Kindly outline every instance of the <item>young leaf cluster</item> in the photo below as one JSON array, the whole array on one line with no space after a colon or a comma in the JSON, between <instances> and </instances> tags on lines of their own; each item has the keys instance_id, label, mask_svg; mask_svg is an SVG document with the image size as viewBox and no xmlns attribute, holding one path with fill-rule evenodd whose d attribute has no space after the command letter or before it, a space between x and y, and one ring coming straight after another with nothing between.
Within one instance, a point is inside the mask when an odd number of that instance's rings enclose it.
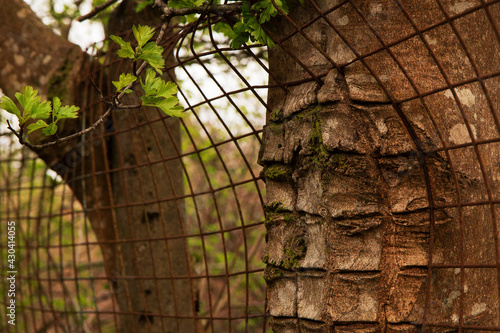
<instances>
[{"instance_id":1,"label":"young leaf cluster","mask_svg":"<svg viewBox=\"0 0 500 333\"><path fill-rule=\"evenodd\" d=\"M119 77L119 81L112 81L113 84L117 90L117 92L120 92L130 84L136 81L137 77L129 73L125 74L126 73L121 73ZM128 94L132 92L132 90L128 89L127 88L124 92Z\"/></svg>"},{"instance_id":2,"label":"young leaf cluster","mask_svg":"<svg viewBox=\"0 0 500 333\"><path fill-rule=\"evenodd\" d=\"M276 45L263 27L265 27L269 30L273 30L273 27L268 23L272 18L281 14L278 8L285 14L289 14L289 7L287 4L286 0L274 0L274 4L272 0L259 0L250 7L249 1L242 4L242 12L240 21L235 24L232 28L232 32L230 32L228 37L232 39L230 46L234 49L238 49L241 45L250 41L257 42L272 47Z\"/></svg>"},{"instance_id":3,"label":"young leaf cluster","mask_svg":"<svg viewBox=\"0 0 500 333\"><path fill-rule=\"evenodd\" d=\"M148 65L160 74L161 74L165 63L162 54L164 49L153 41L147 42L154 36L154 28L138 25L139 27L133 26L133 33L138 45L134 49L130 42L126 42L119 36L112 35L109 37L121 47L117 54L120 58L129 58L135 61L141 60L145 61Z\"/></svg>"},{"instance_id":4,"label":"young leaf cluster","mask_svg":"<svg viewBox=\"0 0 500 333\"><path fill-rule=\"evenodd\" d=\"M177 92L177 86L171 82L166 82L159 77L156 77L156 73L149 68L146 73L145 82L141 81L141 85L145 93L141 98L144 106L154 106L160 108L165 113L171 116L182 117L184 109L182 106L176 105L180 102L175 95Z\"/></svg>"},{"instance_id":5,"label":"young leaf cluster","mask_svg":"<svg viewBox=\"0 0 500 333\"><path fill-rule=\"evenodd\" d=\"M117 43L121 48L117 53L119 57L133 59L134 61L143 60L150 66L146 72L146 76L144 82L140 78L140 83L145 93L142 97L142 105L158 107L169 116L182 117L184 108L178 105L179 101L175 95L177 92L177 86L171 82L165 82L161 77L157 77L156 73L162 74L162 70L164 67L164 60L162 55L163 49L154 42L148 42L154 36L154 28L139 25L138 27L133 26L133 33L138 45L133 49L130 43L116 36L111 36L111 39ZM129 73L122 73L117 81L112 81L118 92L130 93L131 89L126 89L129 85L137 81L137 77Z\"/></svg>"},{"instance_id":6,"label":"young leaf cluster","mask_svg":"<svg viewBox=\"0 0 500 333\"><path fill-rule=\"evenodd\" d=\"M38 91L33 89L30 85L23 88L22 93L16 91L15 96L22 108L22 110L19 109L12 99L6 96L0 97L0 107L10 113L15 115L18 119L20 128L23 128L26 122L32 119L37 121L28 125L27 128L29 133L42 128L42 133L47 136L55 134L57 130L57 122L62 119L73 118L77 118L79 107L75 106L61 106L61 102L58 97L54 97L52 103L49 101L41 101L41 97L38 95ZM48 123L44 120L51 118L51 121Z\"/></svg>"}]
</instances>

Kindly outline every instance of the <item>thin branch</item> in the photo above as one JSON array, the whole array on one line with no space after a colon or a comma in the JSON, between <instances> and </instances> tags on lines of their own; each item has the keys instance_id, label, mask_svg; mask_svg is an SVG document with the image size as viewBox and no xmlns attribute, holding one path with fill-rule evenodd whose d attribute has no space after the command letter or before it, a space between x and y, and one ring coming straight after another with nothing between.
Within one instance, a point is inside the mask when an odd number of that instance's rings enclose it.
<instances>
[{"instance_id":1,"label":"thin branch","mask_svg":"<svg viewBox=\"0 0 500 333\"><path fill-rule=\"evenodd\" d=\"M104 98L103 94L101 90L96 84L90 75L88 76L89 80L94 88L98 91L99 95L101 100L104 100Z\"/></svg>"},{"instance_id":2,"label":"thin branch","mask_svg":"<svg viewBox=\"0 0 500 333\"><path fill-rule=\"evenodd\" d=\"M22 140L19 134L12 128L9 120L7 120L8 125L8 129L12 132L13 132L13 134L19 139L20 143Z\"/></svg>"},{"instance_id":3,"label":"thin branch","mask_svg":"<svg viewBox=\"0 0 500 333\"><path fill-rule=\"evenodd\" d=\"M216 14L220 16L228 12L241 12L242 4L241 2L229 4L208 4L193 8L172 8L167 6L163 0L154 0L154 6L159 7L163 14L162 18L167 22L172 18L178 16L183 16L191 14Z\"/></svg>"},{"instance_id":4,"label":"thin branch","mask_svg":"<svg viewBox=\"0 0 500 333\"><path fill-rule=\"evenodd\" d=\"M93 17L99 13L100 12L104 10L111 5L117 2L119 0L108 0L107 2L99 6L96 6L92 11L87 14L84 15L77 18L76 17L76 21L81 22L88 19Z\"/></svg>"},{"instance_id":5,"label":"thin branch","mask_svg":"<svg viewBox=\"0 0 500 333\"><path fill-rule=\"evenodd\" d=\"M142 102L141 104L131 105L119 105L115 108L118 109L133 109L140 108L142 106Z\"/></svg>"},{"instance_id":6,"label":"thin branch","mask_svg":"<svg viewBox=\"0 0 500 333\"><path fill-rule=\"evenodd\" d=\"M43 144L36 145L32 145L29 143L23 140L19 134L9 126L8 128L18 137L20 143L24 145L33 150L40 150L46 148L65 142L78 138L96 129L99 125L103 123L105 119L109 117L113 108L110 107L96 122L86 129L68 136Z\"/></svg>"},{"instance_id":7,"label":"thin branch","mask_svg":"<svg viewBox=\"0 0 500 333\"><path fill-rule=\"evenodd\" d=\"M18 139L20 144L24 145L33 150L40 150L65 142L78 138L93 131L109 117L114 109L134 109L142 106L142 104L136 105L121 105L120 98L125 95L125 91L131 88L135 82L132 82L126 86L120 94L114 97L112 102L105 100L102 92L92 79L93 78L89 77L91 83L98 92L101 100L109 105L107 111L95 122L89 127L84 130L73 134L44 144L32 145L23 139L23 130L22 126L18 134L12 127L7 119L8 129L13 132ZM157 45L163 36L167 24L163 24L159 36L155 41ZM143 72L147 65L147 63L143 62L137 71L137 77Z\"/></svg>"}]
</instances>

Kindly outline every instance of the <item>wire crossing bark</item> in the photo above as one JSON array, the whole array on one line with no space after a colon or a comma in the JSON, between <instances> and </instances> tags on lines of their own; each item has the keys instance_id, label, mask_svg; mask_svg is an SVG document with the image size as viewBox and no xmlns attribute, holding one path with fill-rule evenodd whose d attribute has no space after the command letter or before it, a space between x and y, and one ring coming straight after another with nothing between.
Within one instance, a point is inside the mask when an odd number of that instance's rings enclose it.
<instances>
[{"instance_id":1,"label":"wire crossing bark","mask_svg":"<svg viewBox=\"0 0 500 333\"><path fill-rule=\"evenodd\" d=\"M450 10L460 11L459 2L401 1L309 1L275 22L279 48L269 50L271 88L268 100L269 107L260 156L266 181L268 247L266 255L269 311L275 332L417 332L434 323L454 327L458 325L498 326L498 283L495 265L498 261L497 226L493 197L498 197L499 178L494 156L500 153L499 144L477 146L472 143L488 137L487 132L498 134L500 129L488 96L498 96L498 78L476 79L498 71L500 60L498 55L499 43L490 19L498 20L498 7L480 11L448 24L445 18ZM491 269L466 269L466 263L489 262ZM417 31L443 20L447 25L431 29L424 34ZM467 241L464 233L472 233L485 243ZM463 35L467 43L459 41L456 34ZM483 200L483 204L460 205ZM483 161L483 171L478 166L478 160Z\"/></svg>"}]
</instances>

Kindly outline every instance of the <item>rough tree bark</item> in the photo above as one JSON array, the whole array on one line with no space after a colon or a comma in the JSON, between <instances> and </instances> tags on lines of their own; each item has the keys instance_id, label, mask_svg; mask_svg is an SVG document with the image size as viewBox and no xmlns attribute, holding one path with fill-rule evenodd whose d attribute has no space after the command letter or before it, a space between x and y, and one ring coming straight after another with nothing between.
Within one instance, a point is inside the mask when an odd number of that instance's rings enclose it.
<instances>
[{"instance_id":1,"label":"rough tree bark","mask_svg":"<svg viewBox=\"0 0 500 333\"><path fill-rule=\"evenodd\" d=\"M260 157L266 179L268 247L266 275L270 316L276 332L418 332L425 323L500 326L497 270L499 244L494 243L499 213L493 204L458 207L457 203L492 200L500 195L499 143L471 145L472 140L486 140L499 136L498 114L494 118L490 106L498 108L499 78L495 77L442 90L421 98L413 96L499 71L500 64L499 42L488 16L499 26L500 6L493 6L434 29L393 46L391 52L381 51L361 60L352 61L358 56L383 47L373 30L386 44L416 32L412 24L421 29L445 19L438 1L359 0L348 3L289 38L269 54L271 83L289 84L286 89L274 88L269 91L269 108ZM342 2L334 0L320 0L316 9L310 2L291 11L290 18L298 27L318 16L318 10L328 10ZM452 16L470 8L474 3L444 0L443 9ZM289 35L297 29L285 18L275 20L277 40ZM318 81L295 84L290 83L311 78L305 67L315 75L329 72ZM451 332L457 329L427 327L426 332ZM486 264L494 268L463 269L468 264ZM469 57L452 29L463 35ZM437 149L469 143L466 147L450 150ZM445 269L429 268L429 264L453 266ZM489 106L485 91L493 98ZM409 17L397 6L400 2ZM479 155L485 168L478 166Z\"/></svg>"},{"instance_id":2,"label":"rough tree bark","mask_svg":"<svg viewBox=\"0 0 500 333\"><path fill-rule=\"evenodd\" d=\"M183 206L173 199L183 194L181 161L172 158L180 147L179 121L168 119L153 107L116 112L108 123L92 134L91 143L73 141L37 152L40 157L63 177L86 210L94 230L100 242L106 268L118 305L119 330L123 332L194 332L194 305L195 296L192 283L189 279L189 259L183 238L182 213ZM59 135L64 136L78 131L95 121L104 111L96 91L80 89L89 66L98 70L92 75L103 78L106 85L118 77L120 68L113 64L105 69L75 45L60 37L42 23L22 0L8 1L0 0L0 33L3 37L0 43L0 87L6 95L12 96L26 85L31 85L45 97L59 96L64 103L79 105L85 112L78 121L67 121ZM133 24L158 25L158 14L145 11L138 16L134 11L134 1L123 1L113 15L108 31L113 34L130 30ZM128 96L124 103L138 104L137 96ZM33 144L40 143L45 139L36 135L29 137ZM180 319L175 316L183 316L188 319Z\"/></svg>"}]
</instances>

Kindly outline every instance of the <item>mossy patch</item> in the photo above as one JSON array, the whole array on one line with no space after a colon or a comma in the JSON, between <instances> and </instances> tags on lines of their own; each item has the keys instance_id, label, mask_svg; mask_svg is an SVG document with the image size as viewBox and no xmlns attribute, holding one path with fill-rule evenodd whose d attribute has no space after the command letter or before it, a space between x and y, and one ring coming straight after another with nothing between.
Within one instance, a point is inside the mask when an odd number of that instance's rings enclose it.
<instances>
[{"instance_id":1,"label":"mossy patch","mask_svg":"<svg viewBox=\"0 0 500 333\"><path fill-rule=\"evenodd\" d=\"M278 181L286 181L291 175L292 171L293 171L291 166L287 165L279 164L273 164L265 169L264 174L266 178L271 180Z\"/></svg>"},{"instance_id":2,"label":"mossy patch","mask_svg":"<svg viewBox=\"0 0 500 333\"><path fill-rule=\"evenodd\" d=\"M317 106L312 106L297 114L296 114L294 118L299 121L315 121L318 113L319 112L325 109L321 106L319 105L315 105Z\"/></svg>"},{"instance_id":3,"label":"mossy patch","mask_svg":"<svg viewBox=\"0 0 500 333\"><path fill-rule=\"evenodd\" d=\"M283 136L284 134L284 129L283 124L279 124L271 123L267 125L267 127L271 133L272 133L277 136Z\"/></svg>"},{"instance_id":4,"label":"mossy patch","mask_svg":"<svg viewBox=\"0 0 500 333\"><path fill-rule=\"evenodd\" d=\"M269 262L269 258L270 258L269 254L265 255L262 259L262 262L266 264Z\"/></svg>"},{"instance_id":5,"label":"mossy patch","mask_svg":"<svg viewBox=\"0 0 500 333\"><path fill-rule=\"evenodd\" d=\"M303 234L301 235L295 235L290 238L287 243L284 249L285 258L280 265L282 267L288 270L294 269L299 266L299 261L305 257L306 252L307 248L306 241Z\"/></svg>"},{"instance_id":6,"label":"mossy patch","mask_svg":"<svg viewBox=\"0 0 500 333\"><path fill-rule=\"evenodd\" d=\"M279 122L283 120L283 113L282 109L275 109L270 113L269 120L272 122Z\"/></svg>"},{"instance_id":7,"label":"mossy patch","mask_svg":"<svg viewBox=\"0 0 500 333\"><path fill-rule=\"evenodd\" d=\"M312 131L308 141L310 151L312 155L310 159L311 163L321 168L327 165L329 161L330 155L323 143L321 128L321 124L319 120L314 120Z\"/></svg>"},{"instance_id":8,"label":"mossy patch","mask_svg":"<svg viewBox=\"0 0 500 333\"><path fill-rule=\"evenodd\" d=\"M272 265L267 265L264 271L264 279L266 282L268 284L279 278L283 276L284 274L282 269L276 266Z\"/></svg>"},{"instance_id":9,"label":"mossy patch","mask_svg":"<svg viewBox=\"0 0 500 333\"><path fill-rule=\"evenodd\" d=\"M296 223L297 219L294 213L288 212L267 212L265 220L265 224L266 228L268 228L272 225L278 223L282 221L287 225Z\"/></svg>"},{"instance_id":10,"label":"mossy patch","mask_svg":"<svg viewBox=\"0 0 500 333\"><path fill-rule=\"evenodd\" d=\"M264 205L264 211L267 213L271 213L288 212L288 210L283 207L283 202L281 201L277 201L267 204Z\"/></svg>"}]
</instances>

